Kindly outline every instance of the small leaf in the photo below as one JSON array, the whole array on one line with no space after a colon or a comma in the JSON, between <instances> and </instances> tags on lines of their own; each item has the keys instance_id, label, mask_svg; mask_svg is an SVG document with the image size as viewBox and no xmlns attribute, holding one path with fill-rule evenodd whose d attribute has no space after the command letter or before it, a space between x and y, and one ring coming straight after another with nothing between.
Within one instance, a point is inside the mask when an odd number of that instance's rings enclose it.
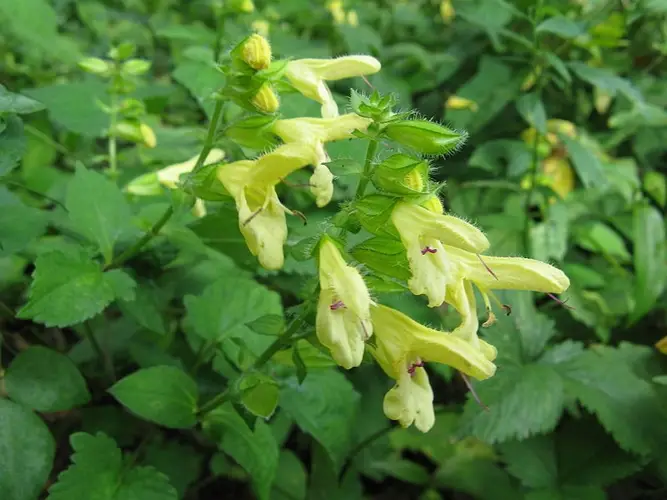
<instances>
[{"instance_id":1,"label":"small leaf","mask_svg":"<svg viewBox=\"0 0 667 500\"><path fill-rule=\"evenodd\" d=\"M249 328L255 332L263 335L276 336L280 334L285 329L285 321L283 315L267 314L245 324Z\"/></svg>"},{"instance_id":2,"label":"small leaf","mask_svg":"<svg viewBox=\"0 0 667 500\"><path fill-rule=\"evenodd\" d=\"M134 467L124 470L123 457L114 440L102 433L94 435L79 432L71 435L70 440L73 449L72 464L58 476L58 480L49 490L48 500L71 500L76 498L102 500L177 500L176 490L170 485L165 475L150 467Z\"/></svg>"},{"instance_id":3,"label":"small leaf","mask_svg":"<svg viewBox=\"0 0 667 500\"><path fill-rule=\"evenodd\" d=\"M663 217L656 209L647 204L643 204L635 208L633 217L634 241L634 264L636 275L634 296L635 300L635 307L629 319L631 323L635 322L651 310L665 289L667 281L667 244Z\"/></svg>"},{"instance_id":4,"label":"small leaf","mask_svg":"<svg viewBox=\"0 0 667 500\"><path fill-rule=\"evenodd\" d=\"M90 400L90 394L86 386L85 380L73 362L66 356L44 347L38 346L33 346L22 352L13 360L5 375L5 387L8 394L13 400L35 410L42 412L55 412L68 410L86 403Z\"/></svg>"},{"instance_id":5,"label":"small leaf","mask_svg":"<svg viewBox=\"0 0 667 500\"><path fill-rule=\"evenodd\" d=\"M132 229L130 208L121 191L114 183L101 174L79 166L67 190L66 205L70 219L78 231L97 244L107 264L112 261L114 245L121 236Z\"/></svg>"},{"instance_id":6,"label":"small leaf","mask_svg":"<svg viewBox=\"0 0 667 500\"><path fill-rule=\"evenodd\" d=\"M251 373L244 376L239 384L239 389L241 393L241 401L245 408L253 414L253 415L267 419L273 415L278 404L279 394L279 388L276 382L271 378L265 375L258 373Z\"/></svg>"},{"instance_id":7,"label":"small leaf","mask_svg":"<svg viewBox=\"0 0 667 500\"><path fill-rule=\"evenodd\" d=\"M37 101L22 95L8 91L4 86L0 85L0 113L7 113L26 114L35 112L44 109L44 105Z\"/></svg>"},{"instance_id":8,"label":"small leaf","mask_svg":"<svg viewBox=\"0 0 667 500\"><path fill-rule=\"evenodd\" d=\"M517 109L526 122L536 129L541 134L546 134L547 130L547 120L546 111L543 103L538 93L530 93L524 95L518 99L516 103Z\"/></svg>"},{"instance_id":9,"label":"small leaf","mask_svg":"<svg viewBox=\"0 0 667 500\"><path fill-rule=\"evenodd\" d=\"M55 442L48 428L41 419L28 409L11 401L0 398L0 462L0 499L33 499L38 497L48 479L53 463L55 452Z\"/></svg>"},{"instance_id":10,"label":"small leaf","mask_svg":"<svg viewBox=\"0 0 667 500\"><path fill-rule=\"evenodd\" d=\"M575 38L585 33L585 32L579 24L563 16L555 16L544 21L537 26L536 33L552 33L566 39L570 39Z\"/></svg>"},{"instance_id":11,"label":"small leaf","mask_svg":"<svg viewBox=\"0 0 667 500\"><path fill-rule=\"evenodd\" d=\"M298 426L305 432L309 434L323 446L331 459L335 469L339 470L351 444L351 435L360 397L351 384L341 373L331 370L324 371L310 371L302 384L298 385L296 379L287 382L281 393L280 406L293 417Z\"/></svg>"},{"instance_id":12,"label":"small leaf","mask_svg":"<svg viewBox=\"0 0 667 500\"><path fill-rule=\"evenodd\" d=\"M561 135L560 138L566 146L568 153L572 160L576 172L585 187L588 188L604 186L607 183L603 168L598 158L588 149L577 140Z\"/></svg>"},{"instance_id":13,"label":"small leaf","mask_svg":"<svg viewBox=\"0 0 667 500\"><path fill-rule=\"evenodd\" d=\"M57 251L41 255L37 258L33 275L33 281L30 286L28 303L20 309L17 315L20 318L31 319L49 326L67 326L77 324L98 314L116 298L118 292L129 293L134 284L130 277L120 270L103 273L98 264L88 258L82 253L64 254Z\"/></svg>"},{"instance_id":14,"label":"small leaf","mask_svg":"<svg viewBox=\"0 0 667 500\"><path fill-rule=\"evenodd\" d=\"M656 171L649 171L644 174L643 185L644 189L659 206L663 208L667 205L667 177L663 173Z\"/></svg>"},{"instance_id":15,"label":"small leaf","mask_svg":"<svg viewBox=\"0 0 667 500\"><path fill-rule=\"evenodd\" d=\"M4 256L24 250L29 245L46 231L48 219L44 212L20 203L3 205L0 201L0 256Z\"/></svg>"},{"instance_id":16,"label":"small leaf","mask_svg":"<svg viewBox=\"0 0 667 500\"><path fill-rule=\"evenodd\" d=\"M20 118L13 115L9 115L4 118L5 129L0 131L0 177L6 175L15 168L22 157L26 146L26 140L23 130L23 124Z\"/></svg>"},{"instance_id":17,"label":"small leaf","mask_svg":"<svg viewBox=\"0 0 667 500\"><path fill-rule=\"evenodd\" d=\"M134 372L121 380L108 390L117 400L131 411L140 417L170 428L189 428L196 424L197 403L199 394L196 383L181 369L171 366L157 366Z\"/></svg>"}]
</instances>

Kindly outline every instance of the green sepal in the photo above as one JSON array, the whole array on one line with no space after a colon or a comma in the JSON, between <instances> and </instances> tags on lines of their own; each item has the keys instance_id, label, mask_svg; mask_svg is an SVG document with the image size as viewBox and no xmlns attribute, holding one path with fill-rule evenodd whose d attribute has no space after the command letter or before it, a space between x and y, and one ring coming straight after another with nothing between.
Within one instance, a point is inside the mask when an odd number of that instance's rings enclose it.
<instances>
[{"instance_id":1,"label":"green sepal","mask_svg":"<svg viewBox=\"0 0 667 500\"><path fill-rule=\"evenodd\" d=\"M354 213L363 228L372 233L379 236L386 236L398 238L398 233L391 221L391 214L394 207L400 198L379 194L371 194L358 200L353 203Z\"/></svg>"},{"instance_id":2,"label":"green sepal","mask_svg":"<svg viewBox=\"0 0 667 500\"><path fill-rule=\"evenodd\" d=\"M429 165L427 161L417 159L411 156L403 154L395 154L386 159L375 168L372 179L373 183L379 190L394 194L403 195L413 195L426 194L429 184L428 174L429 170ZM421 180L422 189L417 191L406 183L406 176L416 170Z\"/></svg>"}]
</instances>

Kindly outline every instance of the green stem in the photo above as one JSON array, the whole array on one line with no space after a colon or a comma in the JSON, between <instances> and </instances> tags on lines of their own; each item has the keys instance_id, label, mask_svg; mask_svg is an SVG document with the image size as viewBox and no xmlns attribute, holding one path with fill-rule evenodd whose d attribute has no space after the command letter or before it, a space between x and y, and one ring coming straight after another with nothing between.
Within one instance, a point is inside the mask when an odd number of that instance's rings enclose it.
<instances>
[{"instance_id":1,"label":"green stem","mask_svg":"<svg viewBox=\"0 0 667 500\"><path fill-rule=\"evenodd\" d=\"M159 220L151 227L149 231L145 233L143 237L113 260L105 269L106 270L117 268L140 252L140 250L156 236L158 235L163 226L167 223L174 213L174 209L172 205L170 205Z\"/></svg>"},{"instance_id":2,"label":"green stem","mask_svg":"<svg viewBox=\"0 0 667 500\"><path fill-rule=\"evenodd\" d=\"M64 155L69 155L70 153L67 148L66 148L38 129L28 124L24 124L24 130L40 140L46 144L50 146L58 152Z\"/></svg>"},{"instance_id":3,"label":"green stem","mask_svg":"<svg viewBox=\"0 0 667 500\"><path fill-rule=\"evenodd\" d=\"M109 172L114 180L117 176L117 140L116 136L117 116L117 98L115 93L111 92L110 96L111 100L110 109L110 125L109 130L108 153Z\"/></svg>"},{"instance_id":4,"label":"green stem","mask_svg":"<svg viewBox=\"0 0 667 500\"><path fill-rule=\"evenodd\" d=\"M365 191L370 180L371 174L372 161L375 156L378 147L378 143L375 139L371 139L368 146L365 161L362 175L354 197L355 200L361 198L365 192Z\"/></svg>"},{"instance_id":5,"label":"green stem","mask_svg":"<svg viewBox=\"0 0 667 500\"><path fill-rule=\"evenodd\" d=\"M291 341L293 336L301 327L305 322L310 309L307 305L301 315L294 319L283 333L274 340L255 361L247 371L259 370L279 351L288 345ZM198 414L203 415L211 412L229 400L233 395L231 390L228 388L201 406Z\"/></svg>"},{"instance_id":6,"label":"green stem","mask_svg":"<svg viewBox=\"0 0 667 500\"><path fill-rule=\"evenodd\" d=\"M220 120L224 103L222 100L218 99L215 106L209 125L208 131L203 148L192 171L193 173L197 171L202 167L212 148L218 123Z\"/></svg>"},{"instance_id":7,"label":"green stem","mask_svg":"<svg viewBox=\"0 0 667 500\"><path fill-rule=\"evenodd\" d=\"M115 383L116 379L116 376L112 358L105 352L95 335L89 323L85 322L83 325L85 334L101 361L106 376L111 383Z\"/></svg>"}]
</instances>

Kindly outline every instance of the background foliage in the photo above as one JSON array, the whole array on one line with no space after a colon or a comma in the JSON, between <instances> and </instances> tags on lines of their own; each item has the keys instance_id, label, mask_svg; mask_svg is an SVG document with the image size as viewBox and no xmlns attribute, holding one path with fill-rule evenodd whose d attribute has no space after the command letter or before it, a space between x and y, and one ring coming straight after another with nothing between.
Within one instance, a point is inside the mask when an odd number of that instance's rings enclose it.
<instances>
[{"instance_id":1,"label":"background foliage","mask_svg":"<svg viewBox=\"0 0 667 500\"><path fill-rule=\"evenodd\" d=\"M667 107L667 5L663 0L589 1L462 0L450 2L351 1L328 4L294 0L258 2L253 12L228 13L229 2L157 0L0 0L0 320L3 374L0 389L0 498L9 500L94 498L162 500L226 495L259 499L448 498L571 500L666 498L665 361L653 345L665 336L667 266L665 238ZM397 93L403 106L468 131L470 140L460 152L438 164L437 179L447 181L446 208L484 227L497 254L528 256L557 263L572 279L565 306L545 297L508 293L502 296L513 312L486 332L499 351L498 375L474 386L486 412L469 393L462 379L448 369L430 367L438 406L437 426L428 434L393 427L383 414L381 401L389 382L373 364L342 374L312 339L312 323L301 326L304 338L243 380L242 404L227 403L202 416L201 409L252 364L311 293L315 267L299 258L305 243L335 208L318 210L306 191L285 187L281 197L308 216L308 226L292 221L286 267L278 273L261 270L247 251L230 204L210 204L206 217L190 215L188 200L169 190L156 197L130 197L120 189L134 177L190 158L200 150L213 107L211 93L222 84L213 55L253 30L266 30L279 57L324 57L346 53L369 53L382 61L383 71L369 79L376 90ZM105 83L76 65L85 56L105 57L111 46L153 64L128 70L139 119L154 131L156 144L137 135L118 142L118 179L101 174L108 162L109 93ZM353 194L363 160L364 141L346 141L329 146L338 202ZM409 293L386 292L379 298L424 323L451 327L457 315L445 309L432 310ZM122 260L171 203L176 214L139 254ZM320 107L296 95L281 100L282 116L317 115ZM215 143L232 157L253 153L222 133ZM240 109L228 105L222 120L232 123ZM343 83L334 88L343 104L350 89ZM366 92L362 80L345 83Z\"/></svg>"}]
</instances>

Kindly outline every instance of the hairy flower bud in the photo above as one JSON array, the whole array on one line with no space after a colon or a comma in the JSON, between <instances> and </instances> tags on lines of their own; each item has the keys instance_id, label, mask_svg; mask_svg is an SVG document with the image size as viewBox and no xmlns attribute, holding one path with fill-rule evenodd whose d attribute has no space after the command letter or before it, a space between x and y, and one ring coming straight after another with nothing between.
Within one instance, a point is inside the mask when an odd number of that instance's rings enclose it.
<instances>
[{"instance_id":1,"label":"hairy flower bud","mask_svg":"<svg viewBox=\"0 0 667 500\"><path fill-rule=\"evenodd\" d=\"M428 181L428 162L403 154L395 154L386 159L375 168L372 180L375 186L380 190L396 194L407 195L424 194Z\"/></svg>"},{"instance_id":2,"label":"hairy flower bud","mask_svg":"<svg viewBox=\"0 0 667 500\"><path fill-rule=\"evenodd\" d=\"M262 70L268 68L271 62L272 55L270 43L260 34L253 34L244 42L241 51L242 60L255 70Z\"/></svg>"},{"instance_id":3,"label":"hairy flower bud","mask_svg":"<svg viewBox=\"0 0 667 500\"><path fill-rule=\"evenodd\" d=\"M267 114L274 113L279 109L279 102L278 97L269 83L265 83L258 91L252 99L251 102L255 108L262 112Z\"/></svg>"},{"instance_id":4,"label":"hairy flower bud","mask_svg":"<svg viewBox=\"0 0 667 500\"><path fill-rule=\"evenodd\" d=\"M398 143L416 150L421 153L428 155L443 155L454 151L463 144L467 136L466 132L457 132L442 125L424 120L402 120L390 123L385 127L384 131L387 136Z\"/></svg>"}]
</instances>

